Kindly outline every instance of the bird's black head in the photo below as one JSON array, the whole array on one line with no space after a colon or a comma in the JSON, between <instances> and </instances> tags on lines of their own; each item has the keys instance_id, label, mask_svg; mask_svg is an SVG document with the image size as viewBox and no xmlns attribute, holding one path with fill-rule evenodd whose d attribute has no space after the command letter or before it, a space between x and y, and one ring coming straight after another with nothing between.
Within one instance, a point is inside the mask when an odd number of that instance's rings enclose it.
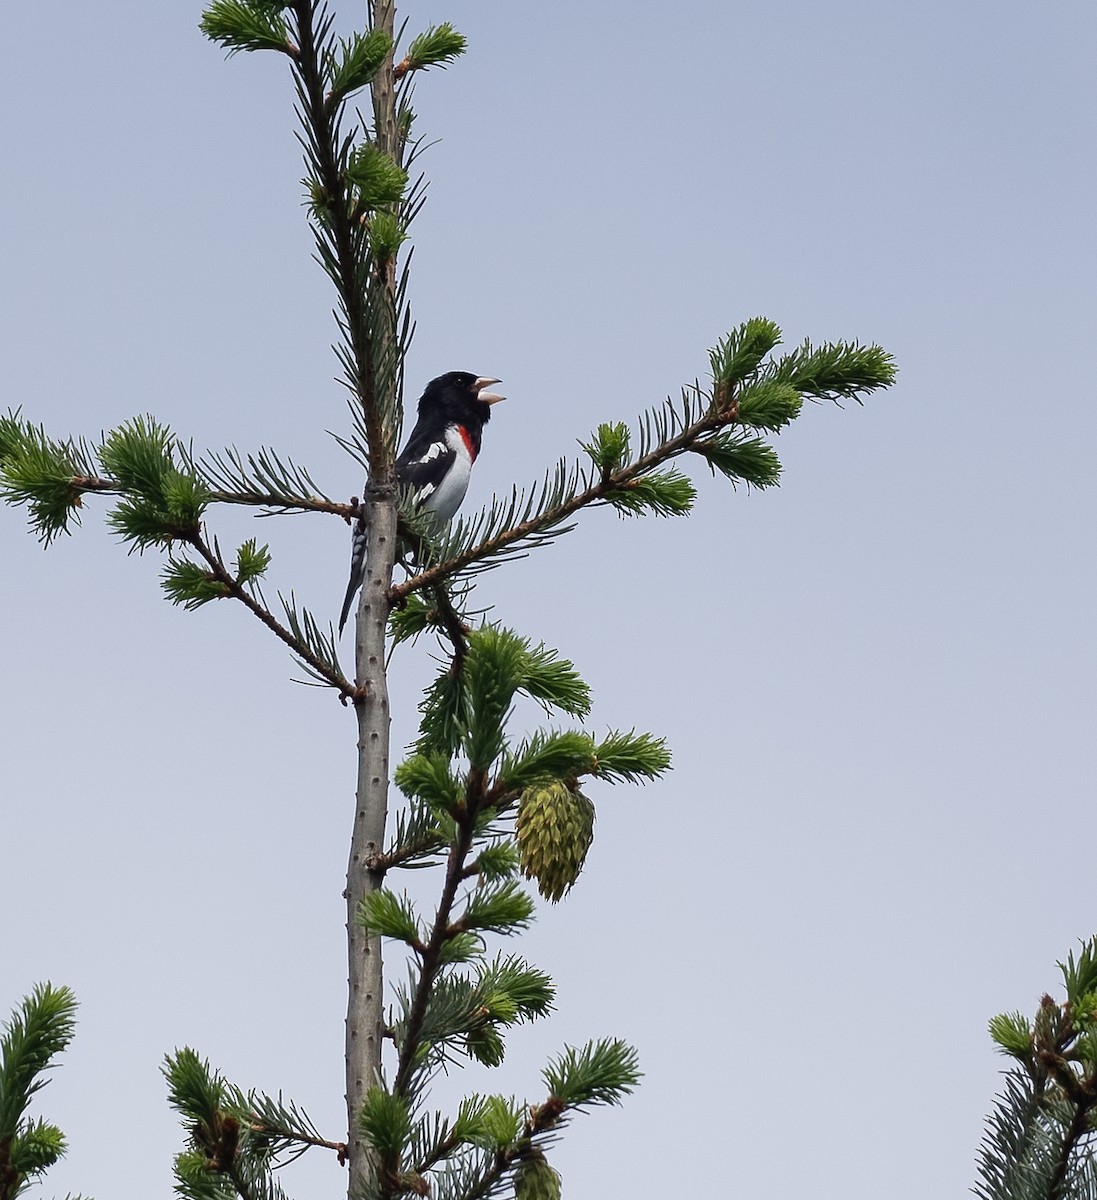
<instances>
[{"instance_id":1,"label":"bird's black head","mask_svg":"<svg viewBox=\"0 0 1097 1200\"><path fill-rule=\"evenodd\" d=\"M491 415L491 406L505 398L486 390L493 384L501 382L497 379L477 376L468 372L449 372L429 382L419 402L419 416L423 417L433 411L439 413L445 421L460 424L477 435Z\"/></svg>"}]
</instances>

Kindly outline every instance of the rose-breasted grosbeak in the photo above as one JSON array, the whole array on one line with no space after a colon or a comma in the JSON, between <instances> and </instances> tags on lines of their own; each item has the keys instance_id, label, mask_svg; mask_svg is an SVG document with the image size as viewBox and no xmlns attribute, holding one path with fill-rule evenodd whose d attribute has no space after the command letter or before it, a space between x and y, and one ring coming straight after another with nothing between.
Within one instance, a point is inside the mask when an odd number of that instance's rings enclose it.
<instances>
[{"instance_id":1,"label":"rose-breasted grosbeak","mask_svg":"<svg viewBox=\"0 0 1097 1200\"><path fill-rule=\"evenodd\" d=\"M491 406L505 398L485 390L491 385L501 381L464 372L450 372L429 382L419 402L417 422L404 448L396 460L397 478L410 492L413 504L431 515L437 528L450 520L460 506L466 493L473 464L479 454L483 427L491 417ZM364 515L358 517L353 530L350 579L340 617L339 632L343 630L356 592L365 578L366 528Z\"/></svg>"}]
</instances>

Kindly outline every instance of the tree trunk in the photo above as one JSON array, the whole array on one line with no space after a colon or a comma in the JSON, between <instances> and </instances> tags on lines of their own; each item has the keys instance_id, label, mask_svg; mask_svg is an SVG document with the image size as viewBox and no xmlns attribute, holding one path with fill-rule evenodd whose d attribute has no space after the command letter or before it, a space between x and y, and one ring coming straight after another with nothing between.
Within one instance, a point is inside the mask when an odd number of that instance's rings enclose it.
<instances>
[{"instance_id":1,"label":"tree trunk","mask_svg":"<svg viewBox=\"0 0 1097 1200\"><path fill-rule=\"evenodd\" d=\"M351 1189L355 1190L356 1176L369 1175L369 1153L357 1129L357 1116L369 1087L379 1082L383 1028L383 977L380 937L369 937L355 919L362 899L382 885L382 876L370 869L370 862L383 851L388 797L390 720L385 658L389 590L396 536L396 507L393 489L377 494L372 483L365 498L370 523L367 568L356 626L356 681L365 694L357 703L359 760L356 805L346 889L349 969L346 1033L346 1095L348 1110L348 1142Z\"/></svg>"},{"instance_id":2,"label":"tree trunk","mask_svg":"<svg viewBox=\"0 0 1097 1200\"><path fill-rule=\"evenodd\" d=\"M380 1081L383 1028L383 972L380 937L369 938L355 919L362 899L380 887L384 878L369 866L383 852L388 803L390 719L386 674L386 639L397 532L395 478L379 479L369 479L363 499L368 525L367 567L356 620L356 683L363 693L357 704L359 753L356 802L346 888L349 973L346 1031L346 1093L348 1120L349 1194L354 1195L373 1173L373 1157L359 1131L357 1117L369 1088ZM372 87L377 145L398 159L392 58L380 68ZM378 362L396 362L396 323L394 318L373 331L374 386L397 389L400 370L375 370ZM394 0L370 0L372 26L393 33ZM390 309L395 310L395 271L390 271L384 283ZM378 393L379 411L398 412L400 408ZM378 345L381 338L392 340L390 345ZM400 431L389 431L394 441Z\"/></svg>"}]
</instances>

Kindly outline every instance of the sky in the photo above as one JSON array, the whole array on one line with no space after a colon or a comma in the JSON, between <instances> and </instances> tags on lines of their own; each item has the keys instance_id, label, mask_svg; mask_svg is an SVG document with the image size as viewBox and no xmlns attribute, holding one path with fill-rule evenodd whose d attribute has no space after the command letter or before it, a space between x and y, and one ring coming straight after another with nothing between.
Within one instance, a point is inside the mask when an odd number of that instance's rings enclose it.
<instances>
[{"instance_id":1,"label":"sky","mask_svg":"<svg viewBox=\"0 0 1097 1200\"><path fill-rule=\"evenodd\" d=\"M555 545L483 579L476 596L498 619L571 658L595 693L591 729L638 727L667 737L675 770L649 787L591 785L597 836L579 885L515 947L556 979L557 1014L512 1035L503 1070L471 1069L444 1084L443 1104L472 1089L541 1098L540 1067L565 1044L618 1035L637 1046L645 1079L623 1107L579 1118L551 1156L570 1200L683 1194L909 1200L966 1193L1000 1070L985 1022L1060 990L1056 962L1097 930L1089 850L1094 834L1094 401L1095 13L1091 4L835 0L530 5L433 0L404 7L410 33L449 19L470 38L467 57L416 85L429 200L414 229L409 400L432 375L461 368L504 380L466 506L534 479L603 420L629 420L706 372L708 347L747 316L774 318L787 340L879 342L898 358L899 383L860 407L810 406L776 444L786 471L780 490L746 493L695 468L700 500L689 519L624 521L601 509ZM0 875L0 1012L46 978L77 992L79 1033L34 1109L65 1128L71 1148L42 1193L131 1200L171 1195L171 1157L183 1143L159 1070L165 1052L190 1044L238 1085L285 1093L336 1139L343 1123L343 884L356 770L354 717L327 693L301 687L289 654L237 605L176 610L159 594L157 555L126 555L89 499L81 528L43 553L18 510L0 511L4 868ZM330 282L311 260L288 70L276 56L225 56L198 33L199 3L42 3L6 13L0 135L7 186L0 191L0 400L56 435L90 436L149 411L198 448L271 446L305 464L330 495L360 494L360 472L328 434L349 428L334 357ZM334 620L346 582L348 530L330 517L255 520L235 511L210 520L226 546L253 534L272 544L272 583ZM428 644L395 656L393 745L413 739L418 695L433 666ZM310 1154L282 1179L291 1195L340 1196L346 1180L333 1161ZM339 4L344 32L362 19L360 4Z\"/></svg>"}]
</instances>

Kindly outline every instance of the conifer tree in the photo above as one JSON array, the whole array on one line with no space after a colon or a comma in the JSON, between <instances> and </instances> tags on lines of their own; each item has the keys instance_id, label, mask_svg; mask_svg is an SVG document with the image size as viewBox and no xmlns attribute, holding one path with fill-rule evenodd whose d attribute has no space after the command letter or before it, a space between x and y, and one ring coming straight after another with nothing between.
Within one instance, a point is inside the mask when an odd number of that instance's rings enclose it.
<instances>
[{"instance_id":1,"label":"conifer tree","mask_svg":"<svg viewBox=\"0 0 1097 1200\"><path fill-rule=\"evenodd\" d=\"M51 1060L70 1042L74 1029L75 999L68 988L38 985L7 1022L0 1040L0 1200L12 1200L38 1179L65 1153L65 1136L57 1126L40 1118L28 1119L27 1112L31 1099L48 1081L43 1075L53 1065Z\"/></svg>"},{"instance_id":2,"label":"conifer tree","mask_svg":"<svg viewBox=\"0 0 1097 1200\"><path fill-rule=\"evenodd\" d=\"M1032 1021L1018 1011L997 1014L989 1023L990 1035L1000 1051L1014 1060L994 1111L990 1115L979 1156L976 1195L982 1200L1093 1200L1097 1195L1097 1160L1092 1153L1097 1132L1097 938L1091 938L1059 965L1067 997L1061 1004L1045 993Z\"/></svg>"},{"instance_id":3,"label":"conifer tree","mask_svg":"<svg viewBox=\"0 0 1097 1200\"><path fill-rule=\"evenodd\" d=\"M46 543L71 530L91 497L108 498L107 522L127 547L164 555L162 586L169 600L191 610L221 599L238 603L288 647L311 679L357 713L358 777L346 887L349 977L346 1035L347 1131L320 1131L294 1103L237 1087L189 1047L169 1054L164 1067L171 1102L183 1119L187 1144L176 1161L177 1190L192 1199L281 1196L273 1167L308 1148L324 1148L348 1168L350 1195L388 1200L408 1194L467 1200L513 1190L523 1200L559 1196L561 1183L546 1154L574 1114L623 1099L640 1081L637 1052L616 1038L561 1049L523 1102L502 1094L468 1095L453 1114L429 1111L430 1081L462 1059L499 1066L508 1030L551 1011L554 985L544 971L496 945L527 928L535 909L523 876L551 901L562 900L579 875L593 835L593 811L583 781L636 782L657 779L670 765L670 752L658 736L629 729L589 731L590 691L567 657L474 608L476 576L566 535L588 508L609 505L624 517L686 515L697 497L688 468L700 462L738 487L776 486L781 468L770 438L797 417L805 401L859 400L894 381L894 363L879 346L845 342L781 350L782 331L766 317L745 319L707 353L708 375L626 423L609 420L583 435L581 459L552 464L538 483L512 486L485 508L437 532L417 516L398 485L394 460L403 422L404 364L412 328L406 242L425 198L419 160L426 143L411 103L417 74L456 63L466 41L448 22L417 31L398 24L392 0L371 0L369 27L346 39L335 36L333 12L323 0L212 0L200 19L207 38L227 51L278 54L293 82L316 255L336 296L339 362L350 418L339 440L365 485L360 499L339 500L343 480L320 487L308 470L276 450L193 452L190 429L178 434L151 416L134 417L92 444L77 435L56 437L15 411L0 420L0 490L9 502L27 507L33 529ZM272 548L253 537L226 554L214 530L220 505L363 523L369 564L356 614L354 663L344 667L333 628L289 593L266 598ZM422 700L419 737L402 763L390 771L387 671L392 648L428 637L441 646L441 667ZM400 871L432 867L439 881L434 911L422 912L399 886ZM565 728L516 729L513 702L529 696ZM389 979L382 974L382 941L392 946Z\"/></svg>"}]
</instances>

